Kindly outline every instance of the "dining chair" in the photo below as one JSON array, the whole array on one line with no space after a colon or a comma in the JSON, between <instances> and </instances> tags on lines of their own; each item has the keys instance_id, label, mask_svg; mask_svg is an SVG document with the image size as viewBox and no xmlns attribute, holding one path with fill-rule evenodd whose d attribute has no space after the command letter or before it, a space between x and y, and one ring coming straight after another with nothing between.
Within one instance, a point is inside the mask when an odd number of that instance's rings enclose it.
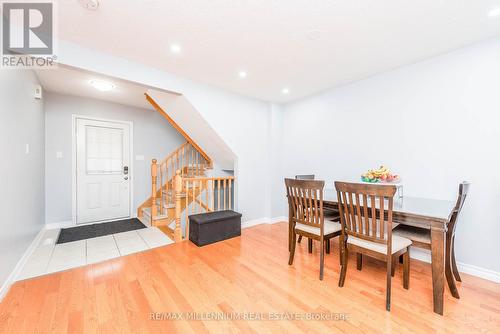
<instances>
[{"instance_id":1,"label":"dining chair","mask_svg":"<svg viewBox=\"0 0 500 334\"><path fill-rule=\"evenodd\" d=\"M410 270L409 251L411 240L392 234L393 214L393 197L396 191L396 187L391 185L374 185L340 182L336 180L335 185L339 206L342 228L341 242L342 248L341 274L339 280L339 287L344 286L347 271L349 251L357 254L357 269L362 270L362 256L367 255L387 263L386 309L390 312L391 300L391 280L392 262L397 261L399 256L403 255L404 266L403 285L405 289L409 289L409 274ZM377 220L377 208L379 212L379 217Z\"/></svg>"},{"instance_id":2,"label":"dining chair","mask_svg":"<svg viewBox=\"0 0 500 334\"><path fill-rule=\"evenodd\" d=\"M445 274L452 296L458 299L460 298L456 285L455 280L461 282L461 278L457 266L455 256L455 232L459 216L465 202L470 186L470 182L463 181L459 186L458 196L455 205L451 214L446 235L445 256ZM424 249L431 250L431 237L430 230L406 225L399 225L393 229L393 234L412 240L412 246Z\"/></svg>"},{"instance_id":3,"label":"dining chair","mask_svg":"<svg viewBox=\"0 0 500 334\"><path fill-rule=\"evenodd\" d=\"M330 209L325 207L324 210L324 215L326 220L334 221L338 222L340 219L340 217L337 210L335 209ZM315 180L315 174L305 174L301 175L295 175L295 179L298 180ZM308 239L308 249L309 253L312 253L312 245L313 247L312 239ZM330 254L330 242L328 239L326 247L326 252ZM300 235L297 242L301 244L302 238L302 236Z\"/></svg>"},{"instance_id":4,"label":"dining chair","mask_svg":"<svg viewBox=\"0 0 500 334\"><path fill-rule=\"evenodd\" d=\"M339 223L325 220L323 212L323 199L324 181L285 179L286 188L288 201L291 215L290 219L291 227L291 247L289 261L289 265L293 264L297 235L306 237L312 240L318 240L320 244L320 268L319 279L323 280L325 241L329 240L340 235L341 227Z\"/></svg>"},{"instance_id":5,"label":"dining chair","mask_svg":"<svg viewBox=\"0 0 500 334\"><path fill-rule=\"evenodd\" d=\"M315 180L315 175L313 174L304 174L302 175L295 175L295 179L298 180ZM312 239L308 239L308 249L309 253L312 253ZM301 243L302 239L302 235L300 235L297 242L300 243Z\"/></svg>"}]
</instances>

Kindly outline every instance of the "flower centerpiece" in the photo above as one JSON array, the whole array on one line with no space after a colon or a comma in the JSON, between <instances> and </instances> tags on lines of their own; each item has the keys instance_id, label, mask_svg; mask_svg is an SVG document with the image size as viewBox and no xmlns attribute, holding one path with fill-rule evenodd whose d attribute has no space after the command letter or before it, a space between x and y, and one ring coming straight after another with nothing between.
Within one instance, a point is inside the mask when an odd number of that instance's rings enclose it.
<instances>
[{"instance_id":1,"label":"flower centerpiece","mask_svg":"<svg viewBox=\"0 0 500 334\"><path fill-rule=\"evenodd\" d=\"M361 175L361 180L364 182L373 183L386 182L386 183L399 182L401 178L397 175L392 173L388 168L384 166L380 166L380 168L372 170L369 170L365 173Z\"/></svg>"}]
</instances>

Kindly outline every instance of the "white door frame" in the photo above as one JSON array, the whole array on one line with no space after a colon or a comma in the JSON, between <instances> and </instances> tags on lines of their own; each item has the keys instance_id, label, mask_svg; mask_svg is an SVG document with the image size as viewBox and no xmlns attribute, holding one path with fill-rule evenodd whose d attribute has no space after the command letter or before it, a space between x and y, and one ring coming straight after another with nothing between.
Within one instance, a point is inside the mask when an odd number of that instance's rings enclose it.
<instances>
[{"instance_id":1,"label":"white door frame","mask_svg":"<svg viewBox=\"0 0 500 334\"><path fill-rule=\"evenodd\" d=\"M130 156L129 171L130 169L129 178L129 187L130 191L129 210L130 213L129 218L135 218L137 213L133 210L134 190L134 181L133 173L135 172L133 164L134 159L133 152L133 132L133 122L129 121L106 119L96 117L73 114L72 117L72 225L77 225L77 155L76 124L78 119L97 121L110 122L125 124L129 126L130 136ZM78 224L78 226L92 224L109 222L109 220L105 221L94 222L83 224Z\"/></svg>"}]
</instances>

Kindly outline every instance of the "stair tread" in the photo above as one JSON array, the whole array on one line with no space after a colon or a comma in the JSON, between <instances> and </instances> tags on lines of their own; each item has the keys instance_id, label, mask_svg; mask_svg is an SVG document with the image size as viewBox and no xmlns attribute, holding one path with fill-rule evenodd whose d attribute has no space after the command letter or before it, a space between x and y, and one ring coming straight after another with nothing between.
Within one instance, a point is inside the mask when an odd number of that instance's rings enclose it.
<instances>
[{"instance_id":1,"label":"stair tread","mask_svg":"<svg viewBox=\"0 0 500 334\"><path fill-rule=\"evenodd\" d=\"M146 215L149 219L151 216L151 207L146 207L142 209L142 210L145 216ZM163 213L165 214L159 214L154 217L155 220L168 218L169 217L168 213ZM171 209L175 208L175 204L167 204L163 206L165 210L166 209Z\"/></svg>"}]
</instances>

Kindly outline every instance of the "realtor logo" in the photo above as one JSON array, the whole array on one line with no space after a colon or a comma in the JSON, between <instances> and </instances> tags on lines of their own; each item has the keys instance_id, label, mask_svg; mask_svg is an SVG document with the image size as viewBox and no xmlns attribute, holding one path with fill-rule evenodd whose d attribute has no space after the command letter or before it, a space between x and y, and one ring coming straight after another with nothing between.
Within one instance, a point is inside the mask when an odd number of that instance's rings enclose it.
<instances>
[{"instance_id":1,"label":"realtor logo","mask_svg":"<svg viewBox=\"0 0 500 334\"><path fill-rule=\"evenodd\" d=\"M53 45L54 41L54 3L45 1L47 2L28 3L22 2L2 2L2 48L3 54L2 67L38 67L51 66L54 59L53 53L54 49Z\"/></svg>"}]
</instances>

